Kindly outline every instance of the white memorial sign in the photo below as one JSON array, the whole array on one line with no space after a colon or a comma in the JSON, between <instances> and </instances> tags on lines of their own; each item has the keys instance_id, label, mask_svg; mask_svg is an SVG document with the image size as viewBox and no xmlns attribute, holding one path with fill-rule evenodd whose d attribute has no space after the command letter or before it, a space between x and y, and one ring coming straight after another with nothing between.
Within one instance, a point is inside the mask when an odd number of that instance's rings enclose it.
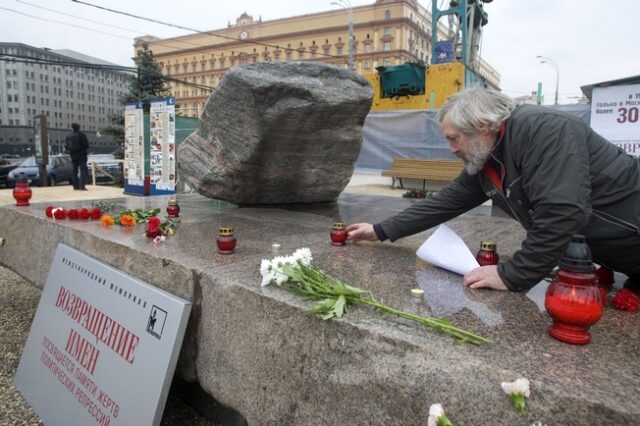
<instances>
[{"instance_id":1,"label":"white memorial sign","mask_svg":"<svg viewBox=\"0 0 640 426\"><path fill-rule=\"evenodd\" d=\"M151 286L67 246L60 244L57 248L15 378L16 386L46 425L159 425L175 368L191 307L191 303Z\"/></svg>"},{"instance_id":2,"label":"white memorial sign","mask_svg":"<svg viewBox=\"0 0 640 426\"><path fill-rule=\"evenodd\" d=\"M594 130L614 144L620 147L627 153L634 156L640 156L640 84L594 88L592 93L591 126Z\"/></svg>"}]
</instances>

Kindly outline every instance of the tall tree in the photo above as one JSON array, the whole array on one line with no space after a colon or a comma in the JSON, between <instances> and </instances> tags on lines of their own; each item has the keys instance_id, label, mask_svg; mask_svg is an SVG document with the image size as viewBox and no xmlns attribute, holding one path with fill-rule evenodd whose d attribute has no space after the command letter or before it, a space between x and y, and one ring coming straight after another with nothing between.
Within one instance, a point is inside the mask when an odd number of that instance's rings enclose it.
<instances>
[{"instance_id":1,"label":"tall tree","mask_svg":"<svg viewBox=\"0 0 640 426\"><path fill-rule=\"evenodd\" d=\"M132 102L141 101L144 103L145 111L148 111L150 101L156 98L167 97L171 96L171 92L165 83L165 79L160 70L160 68L154 57L152 51L148 50L148 46L145 42L138 51L135 61L137 65L137 71L136 76L132 76L129 83L129 92L122 97L122 102Z\"/></svg>"},{"instance_id":2,"label":"tall tree","mask_svg":"<svg viewBox=\"0 0 640 426\"><path fill-rule=\"evenodd\" d=\"M165 82L165 79L160 71L160 68L146 42L137 52L137 56L135 60L137 67L136 75L130 77L129 84L129 91L119 99L121 103L128 103L142 101L144 106L144 111L148 113L151 101L157 98L168 97L172 95ZM124 146L124 121L123 110L109 117L109 126L99 130L104 134L112 137L121 147L116 153L123 156Z\"/></svg>"}]
</instances>

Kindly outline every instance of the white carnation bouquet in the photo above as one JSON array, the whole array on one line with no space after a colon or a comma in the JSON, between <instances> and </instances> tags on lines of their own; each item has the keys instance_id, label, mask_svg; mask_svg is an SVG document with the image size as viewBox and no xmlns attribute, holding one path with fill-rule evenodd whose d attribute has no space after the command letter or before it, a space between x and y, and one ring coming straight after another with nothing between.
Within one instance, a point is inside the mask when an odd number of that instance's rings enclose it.
<instances>
[{"instance_id":1,"label":"white carnation bouquet","mask_svg":"<svg viewBox=\"0 0 640 426\"><path fill-rule=\"evenodd\" d=\"M448 319L423 317L412 313L395 309L384 304L375 299L369 291L350 286L319 269L311 266L312 256L311 251L307 248L300 248L290 256L277 256L270 260L263 259L260 268L263 286L273 283L301 297L305 300L315 302L311 309L312 314L320 314L325 321L334 317L341 318L349 306L357 304L369 305L384 315L392 315L414 321L422 325L451 335L462 342L474 344L490 343L489 339L463 329L453 326Z\"/></svg>"}]
</instances>

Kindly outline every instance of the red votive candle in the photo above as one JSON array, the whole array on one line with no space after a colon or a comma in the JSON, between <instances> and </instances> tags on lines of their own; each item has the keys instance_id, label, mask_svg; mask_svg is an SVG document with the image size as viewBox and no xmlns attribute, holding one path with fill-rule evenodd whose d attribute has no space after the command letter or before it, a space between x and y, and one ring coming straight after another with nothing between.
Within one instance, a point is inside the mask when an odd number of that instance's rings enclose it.
<instances>
[{"instance_id":1,"label":"red votive candle","mask_svg":"<svg viewBox=\"0 0 640 426\"><path fill-rule=\"evenodd\" d=\"M333 223L333 228L330 233L331 240L331 244L335 246L342 246L346 245L347 235L345 224L346 223L337 221Z\"/></svg>"},{"instance_id":2,"label":"red votive candle","mask_svg":"<svg viewBox=\"0 0 640 426\"><path fill-rule=\"evenodd\" d=\"M229 254L234 253L235 248L237 242L234 236L234 228L227 226L219 228L219 234L216 241L218 249L218 253L223 254Z\"/></svg>"},{"instance_id":3,"label":"red votive candle","mask_svg":"<svg viewBox=\"0 0 640 426\"><path fill-rule=\"evenodd\" d=\"M476 255L476 259L480 266L493 265L497 265L499 262L499 256L497 252L497 246L495 242L491 241L482 241L480 249Z\"/></svg>"},{"instance_id":4,"label":"red votive candle","mask_svg":"<svg viewBox=\"0 0 640 426\"><path fill-rule=\"evenodd\" d=\"M591 335L588 330L603 316L603 307L600 290L596 284L596 279L589 249L583 235L574 235L565 254L559 263L559 268L554 279L546 290L545 307L553 322L548 329L549 334L553 337L566 343L575 344L588 344L591 340Z\"/></svg>"}]
</instances>

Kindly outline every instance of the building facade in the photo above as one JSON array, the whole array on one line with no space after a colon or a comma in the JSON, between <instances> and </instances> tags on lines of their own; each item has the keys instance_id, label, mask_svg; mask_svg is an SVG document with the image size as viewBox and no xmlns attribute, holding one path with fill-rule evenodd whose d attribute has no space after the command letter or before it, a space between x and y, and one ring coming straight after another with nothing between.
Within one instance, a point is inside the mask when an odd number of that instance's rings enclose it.
<instances>
[{"instance_id":1,"label":"building facade","mask_svg":"<svg viewBox=\"0 0 640 426\"><path fill-rule=\"evenodd\" d=\"M351 68L361 74L375 72L375 67L398 65L409 61L431 63L431 14L415 0L377 0L372 4L351 8L351 13L345 8L268 21L262 21L244 13L225 28L167 39L145 36L136 38L134 46L136 52L145 42L153 53L165 76L215 88L224 72L231 67L261 61L282 61L289 60L318 61ZM170 88L184 114L198 116L202 111L211 90L190 87L178 82L169 82ZM488 81L490 86L498 88L500 75L481 58L478 73ZM352 50L350 55L348 24L350 15L352 22ZM446 35L446 28L441 28L443 39Z\"/></svg>"},{"instance_id":2,"label":"building facade","mask_svg":"<svg viewBox=\"0 0 640 426\"><path fill-rule=\"evenodd\" d=\"M531 95L524 95L512 98L516 103L521 105L526 104L537 105L538 103L538 95L537 91L533 91L532 90ZM540 104L544 104L544 95L541 95L540 102Z\"/></svg>"},{"instance_id":3,"label":"building facade","mask_svg":"<svg viewBox=\"0 0 640 426\"><path fill-rule=\"evenodd\" d=\"M111 138L99 137L99 129L109 126L109 115L119 113L122 107L118 99L128 90L128 76L122 72L100 68L100 66L116 66L107 62L72 51L43 49L19 43L0 43L0 129L0 153L30 155L33 143L33 118L39 115L47 116L51 152L59 152L72 122L77 122L89 138L92 152L110 152L117 148ZM89 68L82 66L91 65L97 67Z\"/></svg>"}]
</instances>

